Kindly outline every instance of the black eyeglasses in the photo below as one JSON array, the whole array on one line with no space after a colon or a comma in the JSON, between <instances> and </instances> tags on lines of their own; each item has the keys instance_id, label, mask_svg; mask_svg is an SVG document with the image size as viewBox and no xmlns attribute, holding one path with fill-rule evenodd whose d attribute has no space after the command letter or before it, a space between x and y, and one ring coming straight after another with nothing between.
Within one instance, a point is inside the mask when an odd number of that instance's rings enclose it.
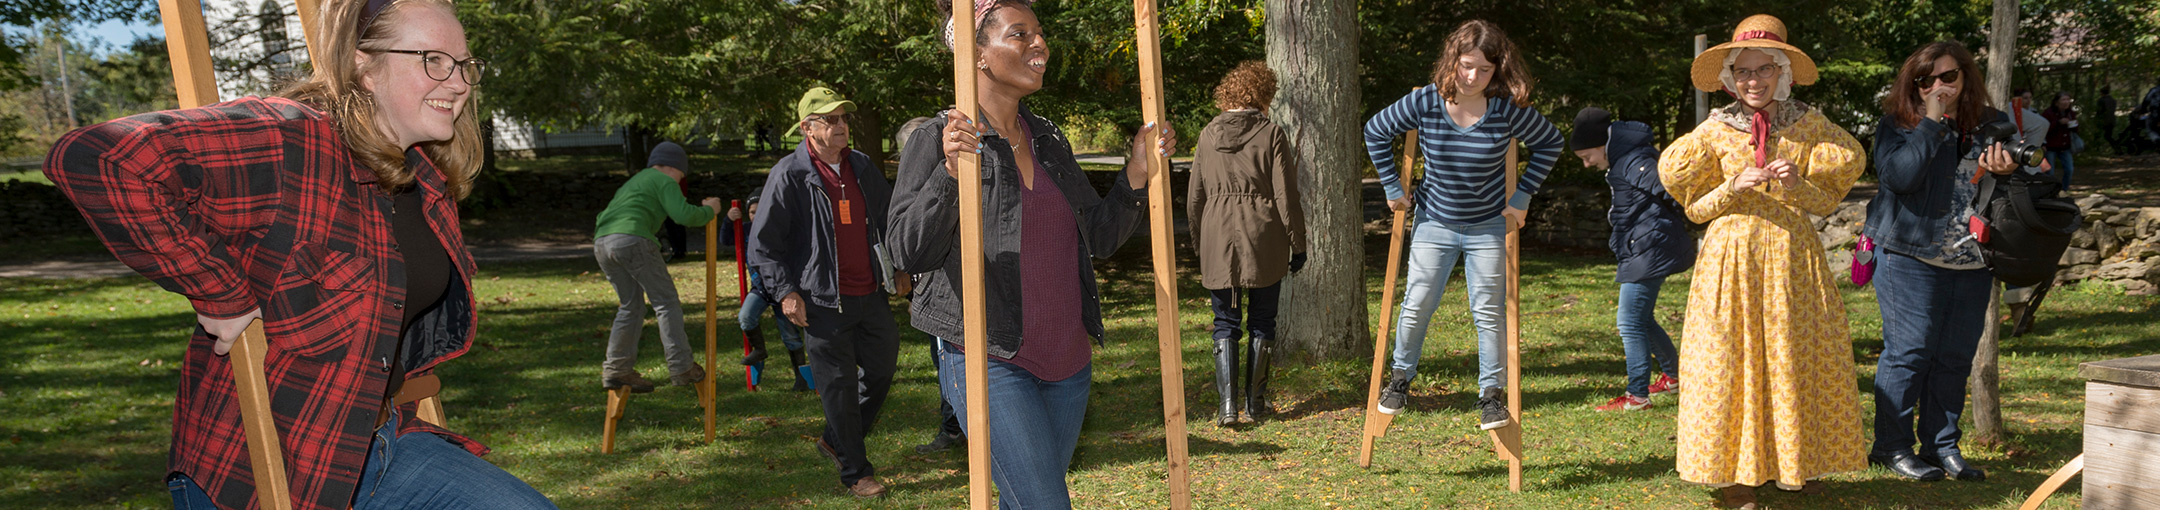
<instances>
[{"instance_id":1,"label":"black eyeglasses","mask_svg":"<svg viewBox=\"0 0 2160 510\"><path fill-rule=\"evenodd\" d=\"M362 50L372 52L409 54L421 56L426 76L437 81L447 81L453 72L462 72L464 82L470 85L478 85L487 62L476 57L461 60L455 59L448 53L434 50L407 50L382 49L378 50Z\"/></svg>"},{"instance_id":2,"label":"black eyeglasses","mask_svg":"<svg viewBox=\"0 0 2160 510\"><path fill-rule=\"evenodd\" d=\"M1915 79L1921 89L1933 88L1938 81L1945 84L1954 84L1958 82L1962 74L1960 69L1952 69L1943 73L1927 76L1919 77Z\"/></svg>"},{"instance_id":3,"label":"black eyeglasses","mask_svg":"<svg viewBox=\"0 0 2160 510\"><path fill-rule=\"evenodd\" d=\"M812 115L804 119L815 122L822 122L828 125L836 125L845 124L852 120L851 114L842 113L836 114Z\"/></svg>"},{"instance_id":4,"label":"black eyeglasses","mask_svg":"<svg viewBox=\"0 0 2160 510\"><path fill-rule=\"evenodd\" d=\"M1756 79L1771 80L1780 76L1782 69L1777 63L1768 64L1752 69L1745 69L1735 68L1731 69L1732 76L1736 82L1748 81Z\"/></svg>"}]
</instances>

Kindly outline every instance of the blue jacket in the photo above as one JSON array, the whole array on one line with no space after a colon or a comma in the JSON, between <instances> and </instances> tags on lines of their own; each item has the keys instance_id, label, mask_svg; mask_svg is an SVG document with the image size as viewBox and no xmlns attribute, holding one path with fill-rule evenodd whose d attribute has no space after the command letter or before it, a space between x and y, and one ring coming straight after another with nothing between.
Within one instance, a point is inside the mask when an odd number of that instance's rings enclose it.
<instances>
[{"instance_id":1,"label":"blue jacket","mask_svg":"<svg viewBox=\"0 0 2160 510\"><path fill-rule=\"evenodd\" d=\"M770 297L781 298L798 291L808 303L829 308L839 308L838 261L835 221L836 215L822 179L815 167L806 142L771 168L761 195L759 212L755 217L746 241L749 263L761 274L760 282ZM849 149L844 151L867 205L868 231L866 245L874 248L883 241L892 188L876 165L863 153ZM873 281L882 282L888 278L872 253Z\"/></svg>"},{"instance_id":2,"label":"blue jacket","mask_svg":"<svg viewBox=\"0 0 2160 510\"><path fill-rule=\"evenodd\" d=\"M1608 244L1618 260L1616 281L1624 283L1658 279L1691 268L1697 253L1696 241L1687 230L1684 210L1663 186L1658 169L1659 151L1650 143L1652 135L1648 125L1634 121L1619 121L1610 126L1607 157L1611 164L1605 177L1612 190L1612 205L1607 217L1614 230Z\"/></svg>"},{"instance_id":3,"label":"blue jacket","mask_svg":"<svg viewBox=\"0 0 2160 510\"><path fill-rule=\"evenodd\" d=\"M1952 204L1960 165L1972 163L1955 127L1923 118L1912 128L1899 127L1894 117L1885 117L1878 125L1872 152L1880 189L1868 205L1864 232L1881 248L1905 254L1924 256L1943 253L1943 234L1965 204ZM1989 122L2009 119L2006 114L1990 109L1983 115Z\"/></svg>"}]
</instances>

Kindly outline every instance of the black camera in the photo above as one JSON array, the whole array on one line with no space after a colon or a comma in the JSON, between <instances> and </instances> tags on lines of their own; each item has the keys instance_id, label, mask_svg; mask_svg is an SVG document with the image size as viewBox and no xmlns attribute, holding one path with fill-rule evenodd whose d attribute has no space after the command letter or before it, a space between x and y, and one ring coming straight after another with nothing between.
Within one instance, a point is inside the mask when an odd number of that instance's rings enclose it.
<instances>
[{"instance_id":1,"label":"black camera","mask_svg":"<svg viewBox=\"0 0 2160 510\"><path fill-rule=\"evenodd\" d=\"M2002 144L2012 161L2023 167L2040 167L2045 158L2044 149L2038 146L2018 141L2019 129L2015 124L2007 120L2000 120L1982 124L1975 129L1973 136L1972 154L1977 158L1986 148L1998 143Z\"/></svg>"}]
</instances>

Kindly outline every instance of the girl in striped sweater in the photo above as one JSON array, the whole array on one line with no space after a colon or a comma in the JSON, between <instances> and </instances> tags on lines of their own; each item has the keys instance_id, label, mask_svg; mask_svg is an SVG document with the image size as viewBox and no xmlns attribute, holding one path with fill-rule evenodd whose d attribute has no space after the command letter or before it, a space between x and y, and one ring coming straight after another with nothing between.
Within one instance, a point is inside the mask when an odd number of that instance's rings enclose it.
<instances>
[{"instance_id":1,"label":"girl in striped sweater","mask_svg":"<svg viewBox=\"0 0 2160 510\"><path fill-rule=\"evenodd\" d=\"M1523 224L1530 199L1555 164L1564 139L1551 123L1528 105L1533 81L1516 49L1500 28L1481 19L1465 22L1449 36L1430 85L1412 92L1368 121L1364 130L1367 148L1393 209L1416 209L1402 313L1397 322L1393 369L1380 397L1380 411L1394 415L1406 407L1408 386L1415 376L1430 316L1457 259L1464 259L1468 296L1478 338L1481 429L1496 429L1511 423L1504 401L1504 240L1507 232ZM1425 161L1425 176L1413 195L1405 190L1394 157L1396 139L1414 129ZM1507 144L1519 140L1531 150L1528 167L1512 190L1504 190Z\"/></svg>"}]
</instances>

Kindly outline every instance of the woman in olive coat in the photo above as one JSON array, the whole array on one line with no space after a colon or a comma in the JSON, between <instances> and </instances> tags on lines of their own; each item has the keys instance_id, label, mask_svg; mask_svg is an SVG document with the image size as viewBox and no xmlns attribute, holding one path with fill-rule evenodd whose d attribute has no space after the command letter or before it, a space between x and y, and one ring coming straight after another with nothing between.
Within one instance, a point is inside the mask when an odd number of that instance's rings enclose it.
<instances>
[{"instance_id":1,"label":"woman in olive coat","mask_svg":"<svg viewBox=\"0 0 2160 510\"><path fill-rule=\"evenodd\" d=\"M1248 423L1270 411L1265 396L1275 331L1276 307L1282 279L1301 268L1305 257L1304 219L1297 186L1296 154L1282 131L1265 116L1276 89L1276 75L1259 61L1246 61L1227 74L1214 92L1217 107L1224 110L1201 132L1188 188L1188 218L1201 267L1203 286L1210 290L1214 320L1216 387L1222 399L1218 424ZM1238 342L1241 324L1251 332L1246 379L1238 381ZM1244 396L1242 413L1238 396L1242 386Z\"/></svg>"}]
</instances>

